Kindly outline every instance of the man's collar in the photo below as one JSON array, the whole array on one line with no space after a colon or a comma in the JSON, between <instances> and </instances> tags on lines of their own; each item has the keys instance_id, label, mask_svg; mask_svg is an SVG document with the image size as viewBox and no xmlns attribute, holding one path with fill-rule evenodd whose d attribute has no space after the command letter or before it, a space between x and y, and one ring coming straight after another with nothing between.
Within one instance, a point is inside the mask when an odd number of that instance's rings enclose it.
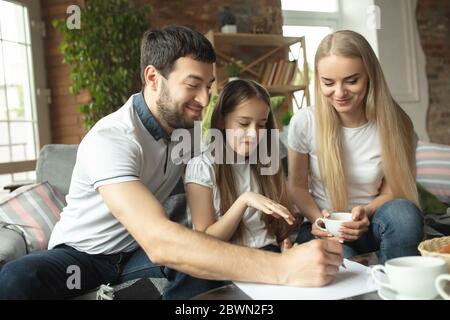
<instances>
[{"instance_id":1,"label":"man's collar","mask_svg":"<svg viewBox=\"0 0 450 320\"><path fill-rule=\"evenodd\" d=\"M170 137L164 130L151 112L146 102L145 101L143 91L133 97L133 106L139 117L144 126L147 130L154 138L156 140L163 138L166 142L170 141Z\"/></svg>"}]
</instances>

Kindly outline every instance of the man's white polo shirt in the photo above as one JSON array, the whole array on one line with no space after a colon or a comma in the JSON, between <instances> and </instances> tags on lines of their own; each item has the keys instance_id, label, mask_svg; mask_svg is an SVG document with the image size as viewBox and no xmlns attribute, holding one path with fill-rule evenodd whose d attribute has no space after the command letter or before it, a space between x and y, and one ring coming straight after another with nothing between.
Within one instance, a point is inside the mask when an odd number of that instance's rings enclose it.
<instances>
[{"instance_id":1,"label":"man's white polo shirt","mask_svg":"<svg viewBox=\"0 0 450 320\"><path fill-rule=\"evenodd\" d=\"M92 254L109 254L132 251L138 247L137 243L124 227L113 215L108 208L97 190L100 186L128 181L139 180L145 185L161 203L169 196L183 172L184 168L183 164L176 165L170 158L171 151L175 144L163 130L151 113L145 101L142 92L134 95L117 111L100 120L89 132L79 145L76 162L72 176L69 192L66 198L68 204L63 210L60 221L55 225L49 244L49 249L61 244L66 244L80 251Z\"/></svg>"}]
</instances>

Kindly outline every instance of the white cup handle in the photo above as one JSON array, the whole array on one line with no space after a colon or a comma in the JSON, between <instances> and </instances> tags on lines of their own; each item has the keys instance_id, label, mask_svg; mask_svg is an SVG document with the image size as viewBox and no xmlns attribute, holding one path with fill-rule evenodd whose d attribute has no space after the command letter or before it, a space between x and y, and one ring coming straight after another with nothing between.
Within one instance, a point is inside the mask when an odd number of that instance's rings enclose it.
<instances>
[{"instance_id":1,"label":"white cup handle","mask_svg":"<svg viewBox=\"0 0 450 320\"><path fill-rule=\"evenodd\" d=\"M327 232L329 231L327 229L320 226L318 222L320 221L321 222L325 224L324 220L322 219L324 218L317 218L314 223L317 228L322 231Z\"/></svg>"},{"instance_id":2,"label":"white cup handle","mask_svg":"<svg viewBox=\"0 0 450 320\"><path fill-rule=\"evenodd\" d=\"M382 287L388 288L389 289L393 291L396 291L391 285L387 283L380 280L377 276L377 272L382 272L386 273L385 268L383 265L376 265L371 268L371 275L375 283L376 283Z\"/></svg>"},{"instance_id":3,"label":"white cup handle","mask_svg":"<svg viewBox=\"0 0 450 320\"><path fill-rule=\"evenodd\" d=\"M448 300L450 300L450 296L444 289L446 285L446 282L450 281L450 274L442 274L437 277L435 281L435 285L436 289L443 299Z\"/></svg>"}]
</instances>

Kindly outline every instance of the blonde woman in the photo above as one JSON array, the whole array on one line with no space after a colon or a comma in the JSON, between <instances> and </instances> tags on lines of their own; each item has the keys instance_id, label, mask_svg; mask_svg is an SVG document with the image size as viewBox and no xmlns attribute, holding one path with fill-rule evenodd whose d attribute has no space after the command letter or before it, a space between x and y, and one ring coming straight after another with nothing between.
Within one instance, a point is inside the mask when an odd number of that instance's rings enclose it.
<instances>
[{"instance_id":1,"label":"blonde woman","mask_svg":"<svg viewBox=\"0 0 450 320\"><path fill-rule=\"evenodd\" d=\"M344 253L346 257L371 251L379 250L378 258L382 264L388 259L401 256L418 254L417 247L423 236L423 222L421 212L418 207L418 197L415 180L415 156L416 138L411 120L393 99L385 80L379 61L366 39L358 33L350 31L339 31L325 37L318 47L315 58L315 107L300 109L292 119L288 136L289 152L289 179L288 190L294 203L310 223L305 223L301 228L296 241L302 243L314 237L332 237L326 232L321 231L313 224L319 217L328 216L330 211L351 211L353 221L344 223L341 231L342 237L334 239L345 243Z\"/></svg>"}]
</instances>

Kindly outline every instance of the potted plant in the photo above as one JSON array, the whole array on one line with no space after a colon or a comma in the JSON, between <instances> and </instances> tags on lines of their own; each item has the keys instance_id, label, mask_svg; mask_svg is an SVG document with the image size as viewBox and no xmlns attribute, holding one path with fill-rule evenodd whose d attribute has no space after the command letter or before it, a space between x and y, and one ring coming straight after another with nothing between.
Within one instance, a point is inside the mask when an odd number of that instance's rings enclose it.
<instances>
[{"instance_id":1,"label":"potted plant","mask_svg":"<svg viewBox=\"0 0 450 320\"><path fill-rule=\"evenodd\" d=\"M272 108L275 113L278 113L282 104L283 104L285 100L285 96L279 95L281 96L272 96L271 99L270 97L271 103Z\"/></svg>"},{"instance_id":2,"label":"potted plant","mask_svg":"<svg viewBox=\"0 0 450 320\"><path fill-rule=\"evenodd\" d=\"M126 0L103 0L101 1L85 1L85 5L81 9L81 29L73 30L67 28L65 19L53 20L52 24L62 35L62 40L60 44L60 49L63 55L63 63L71 65L71 72L70 77L72 81L70 92L76 95L82 92L87 92L89 97L88 103L79 105L79 110L83 115L84 126L89 129L101 118L112 112L125 103L128 98L139 86L140 58L140 44L143 32L149 27L148 16L152 8L148 5L134 7L133 2Z\"/></svg>"},{"instance_id":3,"label":"potted plant","mask_svg":"<svg viewBox=\"0 0 450 320\"><path fill-rule=\"evenodd\" d=\"M234 14L231 11L229 6L225 6L223 11L220 15L221 32L226 33L236 33L237 31L236 18Z\"/></svg>"},{"instance_id":4,"label":"potted plant","mask_svg":"<svg viewBox=\"0 0 450 320\"><path fill-rule=\"evenodd\" d=\"M231 62L226 65L226 69L229 80L230 81L232 81L238 79L240 76L241 71L243 67L243 62L240 60L231 60Z\"/></svg>"},{"instance_id":5,"label":"potted plant","mask_svg":"<svg viewBox=\"0 0 450 320\"><path fill-rule=\"evenodd\" d=\"M284 144L286 147L288 144L288 140L289 124L293 115L294 115L292 111L285 111L281 116L281 123L283 127L281 132L280 133L280 139Z\"/></svg>"},{"instance_id":6,"label":"potted plant","mask_svg":"<svg viewBox=\"0 0 450 320\"><path fill-rule=\"evenodd\" d=\"M294 115L292 111L288 111L284 113L283 114L281 117L281 122L283 126L284 129L288 128L290 121L293 116Z\"/></svg>"}]
</instances>

